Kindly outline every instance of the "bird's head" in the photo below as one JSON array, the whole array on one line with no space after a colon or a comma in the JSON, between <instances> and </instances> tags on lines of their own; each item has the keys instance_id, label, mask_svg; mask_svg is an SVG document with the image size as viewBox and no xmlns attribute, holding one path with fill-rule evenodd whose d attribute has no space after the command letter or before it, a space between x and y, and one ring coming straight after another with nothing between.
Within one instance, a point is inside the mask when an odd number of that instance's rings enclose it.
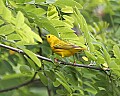
<instances>
[{"instance_id":1,"label":"bird's head","mask_svg":"<svg viewBox=\"0 0 120 96\"><path fill-rule=\"evenodd\" d=\"M54 41L59 40L55 35L49 34L47 36L46 34L47 42L50 44L54 42Z\"/></svg>"}]
</instances>

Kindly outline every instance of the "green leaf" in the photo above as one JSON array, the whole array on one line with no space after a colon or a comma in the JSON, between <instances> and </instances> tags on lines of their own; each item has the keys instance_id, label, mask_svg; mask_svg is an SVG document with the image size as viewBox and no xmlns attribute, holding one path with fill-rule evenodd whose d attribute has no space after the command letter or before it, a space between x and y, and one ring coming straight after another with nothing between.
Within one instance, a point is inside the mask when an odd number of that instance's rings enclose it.
<instances>
[{"instance_id":1,"label":"green leaf","mask_svg":"<svg viewBox=\"0 0 120 96\"><path fill-rule=\"evenodd\" d=\"M62 21L65 23L67 27L72 28L74 27L73 22L71 20L70 22L67 20Z\"/></svg>"},{"instance_id":2,"label":"green leaf","mask_svg":"<svg viewBox=\"0 0 120 96\"><path fill-rule=\"evenodd\" d=\"M38 7L40 8L37 8L34 6L30 4L27 4L24 9L26 12L29 12L29 14L33 14L39 17L40 17L45 14L46 14L46 11L42 8Z\"/></svg>"},{"instance_id":3,"label":"green leaf","mask_svg":"<svg viewBox=\"0 0 120 96\"><path fill-rule=\"evenodd\" d=\"M60 20L53 19L51 20L50 21L54 27L65 27L66 26L66 22L65 24L64 22Z\"/></svg>"},{"instance_id":4,"label":"green leaf","mask_svg":"<svg viewBox=\"0 0 120 96\"><path fill-rule=\"evenodd\" d=\"M78 36L74 33L73 32L65 32L65 33L64 32L61 32L60 36L62 39L67 41L68 40L68 41L73 41L73 43L76 43L74 41L77 41L78 43L79 39ZM73 31L73 30L71 29ZM71 43L72 43L72 42Z\"/></svg>"},{"instance_id":5,"label":"green leaf","mask_svg":"<svg viewBox=\"0 0 120 96\"><path fill-rule=\"evenodd\" d=\"M71 22L69 23L74 23L74 18L70 16L64 15L63 16L63 17L65 20Z\"/></svg>"},{"instance_id":6,"label":"green leaf","mask_svg":"<svg viewBox=\"0 0 120 96\"><path fill-rule=\"evenodd\" d=\"M85 91L89 92L93 94L96 94L97 92L97 90L93 87L88 87L84 89L86 90Z\"/></svg>"},{"instance_id":7,"label":"green leaf","mask_svg":"<svg viewBox=\"0 0 120 96\"><path fill-rule=\"evenodd\" d=\"M35 8L37 9L32 10L32 14L33 13L40 17L41 16L47 13L46 12L44 9L40 8Z\"/></svg>"},{"instance_id":8,"label":"green leaf","mask_svg":"<svg viewBox=\"0 0 120 96\"><path fill-rule=\"evenodd\" d=\"M91 43L93 42L89 42L88 44L91 52L94 52L95 48L93 44Z\"/></svg>"},{"instance_id":9,"label":"green leaf","mask_svg":"<svg viewBox=\"0 0 120 96\"><path fill-rule=\"evenodd\" d=\"M20 69L21 73L24 73L31 74L31 70L29 66L25 65L21 66L20 65Z\"/></svg>"},{"instance_id":10,"label":"green leaf","mask_svg":"<svg viewBox=\"0 0 120 96\"><path fill-rule=\"evenodd\" d=\"M24 52L35 62L38 67L41 67L41 62L36 56L33 52L26 49L23 49Z\"/></svg>"},{"instance_id":11,"label":"green leaf","mask_svg":"<svg viewBox=\"0 0 120 96\"><path fill-rule=\"evenodd\" d=\"M26 56L24 56L29 63L31 67L35 70L36 70L36 67L34 61L33 61L29 58Z\"/></svg>"},{"instance_id":12,"label":"green leaf","mask_svg":"<svg viewBox=\"0 0 120 96\"><path fill-rule=\"evenodd\" d=\"M47 17L50 21L52 19L59 20L58 11L57 11L55 6L51 5L49 6L48 7L47 13Z\"/></svg>"},{"instance_id":13,"label":"green leaf","mask_svg":"<svg viewBox=\"0 0 120 96\"><path fill-rule=\"evenodd\" d=\"M102 56L98 56L97 59L97 61L99 64L103 64L105 61L103 57Z\"/></svg>"},{"instance_id":14,"label":"green leaf","mask_svg":"<svg viewBox=\"0 0 120 96\"><path fill-rule=\"evenodd\" d=\"M17 0L16 3L21 4L23 4L25 0Z\"/></svg>"},{"instance_id":15,"label":"green leaf","mask_svg":"<svg viewBox=\"0 0 120 96\"><path fill-rule=\"evenodd\" d=\"M34 32L31 31L30 36L31 34L33 38L42 43L42 40L40 36Z\"/></svg>"},{"instance_id":16,"label":"green leaf","mask_svg":"<svg viewBox=\"0 0 120 96\"><path fill-rule=\"evenodd\" d=\"M57 30L57 31L61 33L68 32L68 33L71 32L73 33L75 31L67 27L59 27L55 29Z\"/></svg>"},{"instance_id":17,"label":"green leaf","mask_svg":"<svg viewBox=\"0 0 120 96\"><path fill-rule=\"evenodd\" d=\"M45 2L47 0L35 0L36 4L37 3Z\"/></svg>"},{"instance_id":18,"label":"green leaf","mask_svg":"<svg viewBox=\"0 0 120 96\"><path fill-rule=\"evenodd\" d=\"M17 3L16 5L15 1L9 1L10 5L15 8L18 8Z\"/></svg>"},{"instance_id":19,"label":"green leaf","mask_svg":"<svg viewBox=\"0 0 120 96\"><path fill-rule=\"evenodd\" d=\"M106 49L104 48L103 47L104 57L108 65L110 64L111 60L110 56Z\"/></svg>"},{"instance_id":20,"label":"green leaf","mask_svg":"<svg viewBox=\"0 0 120 96\"><path fill-rule=\"evenodd\" d=\"M14 32L14 26L10 24L6 25L5 25L1 27L0 28L0 35L7 35L13 32Z\"/></svg>"},{"instance_id":21,"label":"green leaf","mask_svg":"<svg viewBox=\"0 0 120 96\"><path fill-rule=\"evenodd\" d=\"M45 72L46 76L47 76L53 81L55 81L55 72L54 72L50 70L46 70Z\"/></svg>"},{"instance_id":22,"label":"green leaf","mask_svg":"<svg viewBox=\"0 0 120 96\"><path fill-rule=\"evenodd\" d=\"M103 54L99 51L95 50L94 53L95 51L95 55L99 56L103 56Z\"/></svg>"},{"instance_id":23,"label":"green leaf","mask_svg":"<svg viewBox=\"0 0 120 96\"><path fill-rule=\"evenodd\" d=\"M38 74L42 83L46 86L48 86L48 81L47 77L42 73L44 72L38 72Z\"/></svg>"},{"instance_id":24,"label":"green leaf","mask_svg":"<svg viewBox=\"0 0 120 96\"><path fill-rule=\"evenodd\" d=\"M58 89L57 88L56 93L61 95L66 96L68 92L66 90ZM68 96L70 96L69 94ZM75 96L75 95L74 94L74 96Z\"/></svg>"},{"instance_id":25,"label":"green leaf","mask_svg":"<svg viewBox=\"0 0 120 96\"><path fill-rule=\"evenodd\" d=\"M19 73L16 74L6 75L3 77L3 80L7 80L17 78L21 78L30 77L31 79L31 75Z\"/></svg>"},{"instance_id":26,"label":"green leaf","mask_svg":"<svg viewBox=\"0 0 120 96\"><path fill-rule=\"evenodd\" d=\"M87 35L88 33L88 29L87 24L85 19L78 9L79 8L75 7L74 14L76 18L78 21L78 22L80 25L81 30Z\"/></svg>"},{"instance_id":27,"label":"green leaf","mask_svg":"<svg viewBox=\"0 0 120 96\"><path fill-rule=\"evenodd\" d=\"M94 27L97 33L98 31L99 33L100 29L97 23L95 22L93 22ZM92 27L92 26L91 25L91 27Z\"/></svg>"},{"instance_id":28,"label":"green leaf","mask_svg":"<svg viewBox=\"0 0 120 96\"><path fill-rule=\"evenodd\" d=\"M19 36L21 40L20 43L21 41L24 45L27 44L33 44L34 43L34 39L30 37L33 37L29 35L31 34L28 34L28 32L25 33L23 30L18 30L20 29L16 30L16 31ZM30 32L29 29L28 31Z\"/></svg>"},{"instance_id":29,"label":"green leaf","mask_svg":"<svg viewBox=\"0 0 120 96\"><path fill-rule=\"evenodd\" d=\"M120 59L120 48L116 45L114 45L113 48L114 55L115 57Z\"/></svg>"},{"instance_id":30,"label":"green leaf","mask_svg":"<svg viewBox=\"0 0 120 96\"><path fill-rule=\"evenodd\" d=\"M85 51L86 56L91 59L95 61L97 58L92 54L88 51Z\"/></svg>"},{"instance_id":31,"label":"green leaf","mask_svg":"<svg viewBox=\"0 0 120 96\"><path fill-rule=\"evenodd\" d=\"M0 19L0 25L4 24L4 21Z\"/></svg>"},{"instance_id":32,"label":"green leaf","mask_svg":"<svg viewBox=\"0 0 120 96\"><path fill-rule=\"evenodd\" d=\"M49 34L53 34L58 37L58 32L57 31L50 21L46 18L42 18L38 20L36 18L36 23L40 26L41 26L47 30L49 32L51 33Z\"/></svg>"},{"instance_id":33,"label":"green leaf","mask_svg":"<svg viewBox=\"0 0 120 96\"><path fill-rule=\"evenodd\" d=\"M56 87L60 86L61 83L57 80L54 82L53 81L53 85Z\"/></svg>"},{"instance_id":34,"label":"green leaf","mask_svg":"<svg viewBox=\"0 0 120 96\"><path fill-rule=\"evenodd\" d=\"M25 3L27 3L31 2L31 0L24 0Z\"/></svg>"},{"instance_id":35,"label":"green leaf","mask_svg":"<svg viewBox=\"0 0 120 96\"><path fill-rule=\"evenodd\" d=\"M58 72L57 70L56 74L59 78L56 78L56 80L57 80L55 84L56 84L56 86L59 85L59 83L63 85L69 93L72 93L72 90L70 89L69 84L67 83L66 79L62 72ZM57 81L59 81L57 82ZM58 83L58 82L60 82Z\"/></svg>"},{"instance_id":36,"label":"green leaf","mask_svg":"<svg viewBox=\"0 0 120 96\"><path fill-rule=\"evenodd\" d=\"M62 22L66 23L66 27L73 28L74 27L73 22L74 24L74 18L71 17L66 15L63 15L63 18L66 19Z\"/></svg>"},{"instance_id":37,"label":"green leaf","mask_svg":"<svg viewBox=\"0 0 120 96\"><path fill-rule=\"evenodd\" d=\"M18 34L11 34L7 36L7 39L10 40L20 40L20 38Z\"/></svg>"},{"instance_id":38,"label":"green leaf","mask_svg":"<svg viewBox=\"0 0 120 96\"><path fill-rule=\"evenodd\" d=\"M82 36L79 36L79 39L82 44L85 44L85 40L84 36L80 35Z\"/></svg>"},{"instance_id":39,"label":"green leaf","mask_svg":"<svg viewBox=\"0 0 120 96\"><path fill-rule=\"evenodd\" d=\"M16 29L16 31L20 37L20 39L26 43L27 44L36 44L35 40L33 39L35 39L40 42L42 42L42 40L39 35L32 31L31 29L27 24L23 23L20 29ZM24 43L24 45L25 45L25 44Z\"/></svg>"},{"instance_id":40,"label":"green leaf","mask_svg":"<svg viewBox=\"0 0 120 96\"><path fill-rule=\"evenodd\" d=\"M75 6L80 9L82 9L82 5L81 4L76 2L77 1L71 0L57 0L55 3L55 5L57 5L61 7L65 6L69 6L74 8Z\"/></svg>"},{"instance_id":41,"label":"green leaf","mask_svg":"<svg viewBox=\"0 0 120 96\"><path fill-rule=\"evenodd\" d=\"M80 29L83 33L84 31L84 36L86 40L86 41L88 44L89 48L91 52L94 52L94 47L92 43L92 39L88 29L88 26L85 19L78 9L79 8L75 7L74 14L76 18L75 18L77 23L79 23L77 24L81 26L79 27L78 25L79 31Z\"/></svg>"},{"instance_id":42,"label":"green leaf","mask_svg":"<svg viewBox=\"0 0 120 96\"><path fill-rule=\"evenodd\" d=\"M109 65L110 68L113 72L114 73L118 75L119 77L120 75L120 66L116 64L114 60L111 60L110 64Z\"/></svg>"},{"instance_id":43,"label":"green leaf","mask_svg":"<svg viewBox=\"0 0 120 96\"><path fill-rule=\"evenodd\" d=\"M7 21L7 22L11 22L12 15L11 12L8 8L4 7L3 6L0 10L1 12L0 13L3 19Z\"/></svg>"},{"instance_id":44,"label":"green leaf","mask_svg":"<svg viewBox=\"0 0 120 96\"><path fill-rule=\"evenodd\" d=\"M69 85L65 83L61 80L58 78L56 78L57 81L64 86L66 90L70 93L72 93L72 91L69 86Z\"/></svg>"},{"instance_id":45,"label":"green leaf","mask_svg":"<svg viewBox=\"0 0 120 96\"><path fill-rule=\"evenodd\" d=\"M24 17L22 13L23 12L18 11L18 13L16 17L16 28L19 29L24 25Z\"/></svg>"},{"instance_id":46,"label":"green leaf","mask_svg":"<svg viewBox=\"0 0 120 96\"><path fill-rule=\"evenodd\" d=\"M62 72L58 72L58 70L55 74L63 81L67 83L66 79L65 78L65 77Z\"/></svg>"},{"instance_id":47,"label":"green leaf","mask_svg":"<svg viewBox=\"0 0 120 96\"><path fill-rule=\"evenodd\" d=\"M3 2L3 0L0 0L0 10L2 7L6 7L5 6Z\"/></svg>"},{"instance_id":48,"label":"green leaf","mask_svg":"<svg viewBox=\"0 0 120 96\"><path fill-rule=\"evenodd\" d=\"M96 94L97 92L97 91L94 87L90 82L84 82L84 84L88 87L86 88L85 89L85 90L92 93L92 94Z\"/></svg>"},{"instance_id":49,"label":"green leaf","mask_svg":"<svg viewBox=\"0 0 120 96\"><path fill-rule=\"evenodd\" d=\"M69 6L65 6L65 7L61 9L62 12L67 13L73 13L73 8Z\"/></svg>"}]
</instances>

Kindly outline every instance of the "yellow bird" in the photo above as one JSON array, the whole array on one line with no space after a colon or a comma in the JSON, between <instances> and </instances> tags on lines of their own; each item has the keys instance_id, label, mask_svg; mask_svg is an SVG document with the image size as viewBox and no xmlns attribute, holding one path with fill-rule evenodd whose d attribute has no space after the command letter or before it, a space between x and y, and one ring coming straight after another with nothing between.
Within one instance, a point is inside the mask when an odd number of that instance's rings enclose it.
<instances>
[{"instance_id":1,"label":"yellow bird","mask_svg":"<svg viewBox=\"0 0 120 96\"><path fill-rule=\"evenodd\" d=\"M54 35L48 34L47 36L46 34L47 40L47 41L49 44L53 52L57 54L62 56L63 57L68 57L73 55L77 52L79 51L86 50L86 48L82 48L78 46L71 44L68 43L61 40Z\"/></svg>"}]
</instances>

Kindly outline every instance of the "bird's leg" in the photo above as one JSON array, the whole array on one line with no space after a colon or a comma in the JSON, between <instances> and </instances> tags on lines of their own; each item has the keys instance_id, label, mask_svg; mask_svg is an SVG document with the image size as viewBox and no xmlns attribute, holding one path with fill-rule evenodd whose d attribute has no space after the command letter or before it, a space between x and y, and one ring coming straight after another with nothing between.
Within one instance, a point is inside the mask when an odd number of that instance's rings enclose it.
<instances>
[{"instance_id":1,"label":"bird's leg","mask_svg":"<svg viewBox=\"0 0 120 96\"><path fill-rule=\"evenodd\" d=\"M73 55L74 63L73 61L74 66L76 63L75 56Z\"/></svg>"},{"instance_id":2,"label":"bird's leg","mask_svg":"<svg viewBox=\"0 0 120 96\"><path fill-rule=\"evenodd\" d=\"M58 58L55 57L55 59L53 56L52 60L53 58L55 63L59 62L58 61ZM54 52L52 50L52 57L54 54Z\"/></svg>"},{"instance_id":3,"label":"bird's leg","mask_svg":"<svg viewBox=\"0 0 120 96\"><path fill-rule=\"evenodd\" d=\"M58 58L54 58L54 62L57 63L58 62Z\"/></svg>"}]
</instances>

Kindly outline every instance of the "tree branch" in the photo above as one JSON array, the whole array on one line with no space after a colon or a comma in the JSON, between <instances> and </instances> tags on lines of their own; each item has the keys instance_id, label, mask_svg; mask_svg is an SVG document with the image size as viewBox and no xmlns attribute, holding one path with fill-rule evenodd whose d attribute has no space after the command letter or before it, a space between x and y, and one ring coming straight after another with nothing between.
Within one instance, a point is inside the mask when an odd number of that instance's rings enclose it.
<instances>
[{"instance_id":1,"label":"tree branch","mask_svg":"<svg viewBox=\"0 0 120 96\"><path fill-rule=\"evenodd\" d=\"M11 91L17 89L18 89L31 83L39 81L39 79L37 79L33 80L35 79L31 80L33 79L30 80L19 85L8 88L0 90L0 93Z\"/></svg>"},{"instance_id":2,"label":"tree branch","mask_svg":"<svg viewBox=\"0 0 120 96\"><path fill-rule=\"evenodd\" d=\"M72 66L78 67L82 67L92 69L103 71L109 71L110 69L109 68L105 70L102 69L102 68L94 66L91 66L83 64L75 64L67 62L61 61L62 60L58 60L56 61L60 64ZM6 48L19 53L26 55L24 51L19 49L15 48L2 44L0 44L0 47ZM38 57L40 59L50 62L54 62L50 59L45 57L35 54L37 58Z\"/></svg>"}]
</instances>

